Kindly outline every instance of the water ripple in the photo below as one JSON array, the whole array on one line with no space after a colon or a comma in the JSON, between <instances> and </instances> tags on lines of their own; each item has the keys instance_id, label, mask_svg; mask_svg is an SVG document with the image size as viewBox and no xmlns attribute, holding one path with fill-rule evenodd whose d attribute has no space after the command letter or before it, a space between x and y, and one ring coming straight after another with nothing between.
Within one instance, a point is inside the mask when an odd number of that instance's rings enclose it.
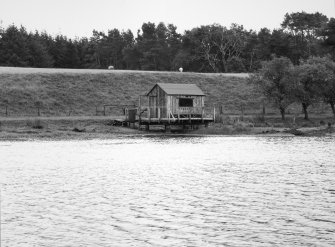
<instances>
[{"instance_id":1,"label":"water ripple","mask_svg":"<svg viewBox=\"0 0 335 247\"><path fill-rule=\"evenodd\" d=\"M78 141L56 141L10 142L0 143L2 160L0 165L2 246L209 246L335 246L335 193L334 138L248 137L170 138L155 138Z\"/></svg>"}]
</instances>

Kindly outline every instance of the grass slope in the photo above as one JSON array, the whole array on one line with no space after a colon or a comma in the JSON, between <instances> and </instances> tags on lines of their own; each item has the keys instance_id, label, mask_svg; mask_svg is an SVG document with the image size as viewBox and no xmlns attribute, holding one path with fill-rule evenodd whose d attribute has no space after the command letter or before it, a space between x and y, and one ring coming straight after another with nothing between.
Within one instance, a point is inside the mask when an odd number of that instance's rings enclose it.
<instances>
[{"instance_id":1,"label":"grass slope","mask_svg":"<svg viewBox=\"0 0 335 247\"><path fill-rule=\"evenodd\" d=\"M96 114L96 107L101 111L104 105L116 105L108 110L106 114L121 115L124 105L138 105L138 96L144 94L157 83L195 83L207 94L205 105L209 107L216 106L221 106L224 114L239 114L242 105L246 113L257 114L261 112L262 104L262 97L247 81L248 74L212 74L194 73L133 71L68 69L47 69L25 68L0 67L0 116L4 116L6 104L11 116L37 116L36 102L41 102L41 116L63 116L68 115L87 116ZM291 107L290 112L301 113L301 107L297 105ZM267 104L267 113L272 112L278 114L278 110ZM319 105L314 110L321 111Z\"/></svg>"},{"instance_id":2,"label":"grass slope","mask_svg":"<svg viewBox=\"0 0 335 247\"><path fill-rule=\"evenodd\" d=\"M54 116L68 114L70 110L72 115L94 115L96 110L96 105L100 111L105 104L116 105L116 107L110 109L111 113L116 114L121 113L123 105L127 105L138 104L138 96L147 92L156 83L193 83L198 85L206 94L206 106L212 106L213 104L222 105L226 111L234 111L238 110L241 103L259 107L259 102L260 96L253 91L252 86L248 85L246 81L247 74L233 74L229 75L219 74L186 73L166 72L120 71L96 70L47 69L11 68L6 68L2 67L0 70L0 110L3 116L6 104L11 116L36 115L36 102L41 102L41 115Z\"/></svg>"}]
</instances>

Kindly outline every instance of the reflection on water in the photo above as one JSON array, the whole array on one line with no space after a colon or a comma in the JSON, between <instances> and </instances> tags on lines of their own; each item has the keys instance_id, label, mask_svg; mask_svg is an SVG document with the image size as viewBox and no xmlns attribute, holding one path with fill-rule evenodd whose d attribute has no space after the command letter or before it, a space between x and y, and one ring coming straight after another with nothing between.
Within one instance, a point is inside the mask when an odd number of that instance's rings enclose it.
<instances>
[{"instance_id":1,"label":"reflection on water","mask_svg":"<svg viewBox=\"0 0 335 247\"><path fill-rule=\"evenodd\" d=\"M124 138L112 140L62 141L0 142L1 214L2 246L335 246L335 137L321 138L263 137L209 137L205 138Z\"/></svg>"}]
</instances>

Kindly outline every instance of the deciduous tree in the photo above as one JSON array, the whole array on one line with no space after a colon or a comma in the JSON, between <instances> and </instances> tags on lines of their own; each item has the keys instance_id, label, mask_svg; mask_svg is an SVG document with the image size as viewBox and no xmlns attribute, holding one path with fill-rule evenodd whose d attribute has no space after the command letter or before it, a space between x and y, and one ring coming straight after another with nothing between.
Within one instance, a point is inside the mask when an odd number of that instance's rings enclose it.
<instances>
[{"instance_id":1,"label":"deciduous tree","mask_svg":"<svg viewBox=\"0 0 335 247\"><path fill-rule=\"evenodd\" d=\"M307 120L309 119L308 112L308 107L314 103L320 100L321 97L328 80L331 78L331 73L323 63L313 58L311 58L305 61L302 61L300 65L295 67L295 74L293 82L293 86L292 91L294 95L296 101L302 104L302 108L305 116L304 118Z\"/></svg>"},{"instance_id":2,"label":"deciduous tree","mask_svg":"<svg viewBox=\"0 0 335 247\"><path fill-rule=\"evenodd\" d=\"M287 107L293 102L291 91L291 84L293 64L291 62L288 58L281 57L279 58L274 58L270 61L262 63L262 68L256 73L250 77L249 82L255 84L263 94L273 105L279 109L281 114L282 120L285 120L285 115Z\"/></svg>"},{"instance_id":3,"label":"deciduous tree","mask_svg":"<svg viewBox=\"0 0 335 247\"><path fill-rule=\"evenodd\" d=\"M335 63L328 57L312 57L306 61L306 63L315 67L315 70L319 71L317 73L319 80L316 89L321 96L324 102L330 105L335 118Z\"/></svg>"}]
</instances>

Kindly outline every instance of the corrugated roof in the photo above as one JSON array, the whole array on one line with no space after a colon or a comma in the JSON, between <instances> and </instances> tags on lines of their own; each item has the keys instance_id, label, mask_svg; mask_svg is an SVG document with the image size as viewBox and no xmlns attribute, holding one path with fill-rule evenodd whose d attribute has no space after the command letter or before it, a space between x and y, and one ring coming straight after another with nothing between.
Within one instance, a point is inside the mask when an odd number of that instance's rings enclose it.
<instances>
[{"instance_id":1,"label":"corrugated roof","mask_svg":"<svg viewBox=\"0 0 335 247\"><path fill-rule=\"evenodd\" d=\"M163 83L157 83L155 86L157 85L169 95L190 95L201 96L205 96L205 94L203 92L197 85L193 84L181 84ZM150 93L152 89L148 92Z\"/></svg>"}]
</instances>

